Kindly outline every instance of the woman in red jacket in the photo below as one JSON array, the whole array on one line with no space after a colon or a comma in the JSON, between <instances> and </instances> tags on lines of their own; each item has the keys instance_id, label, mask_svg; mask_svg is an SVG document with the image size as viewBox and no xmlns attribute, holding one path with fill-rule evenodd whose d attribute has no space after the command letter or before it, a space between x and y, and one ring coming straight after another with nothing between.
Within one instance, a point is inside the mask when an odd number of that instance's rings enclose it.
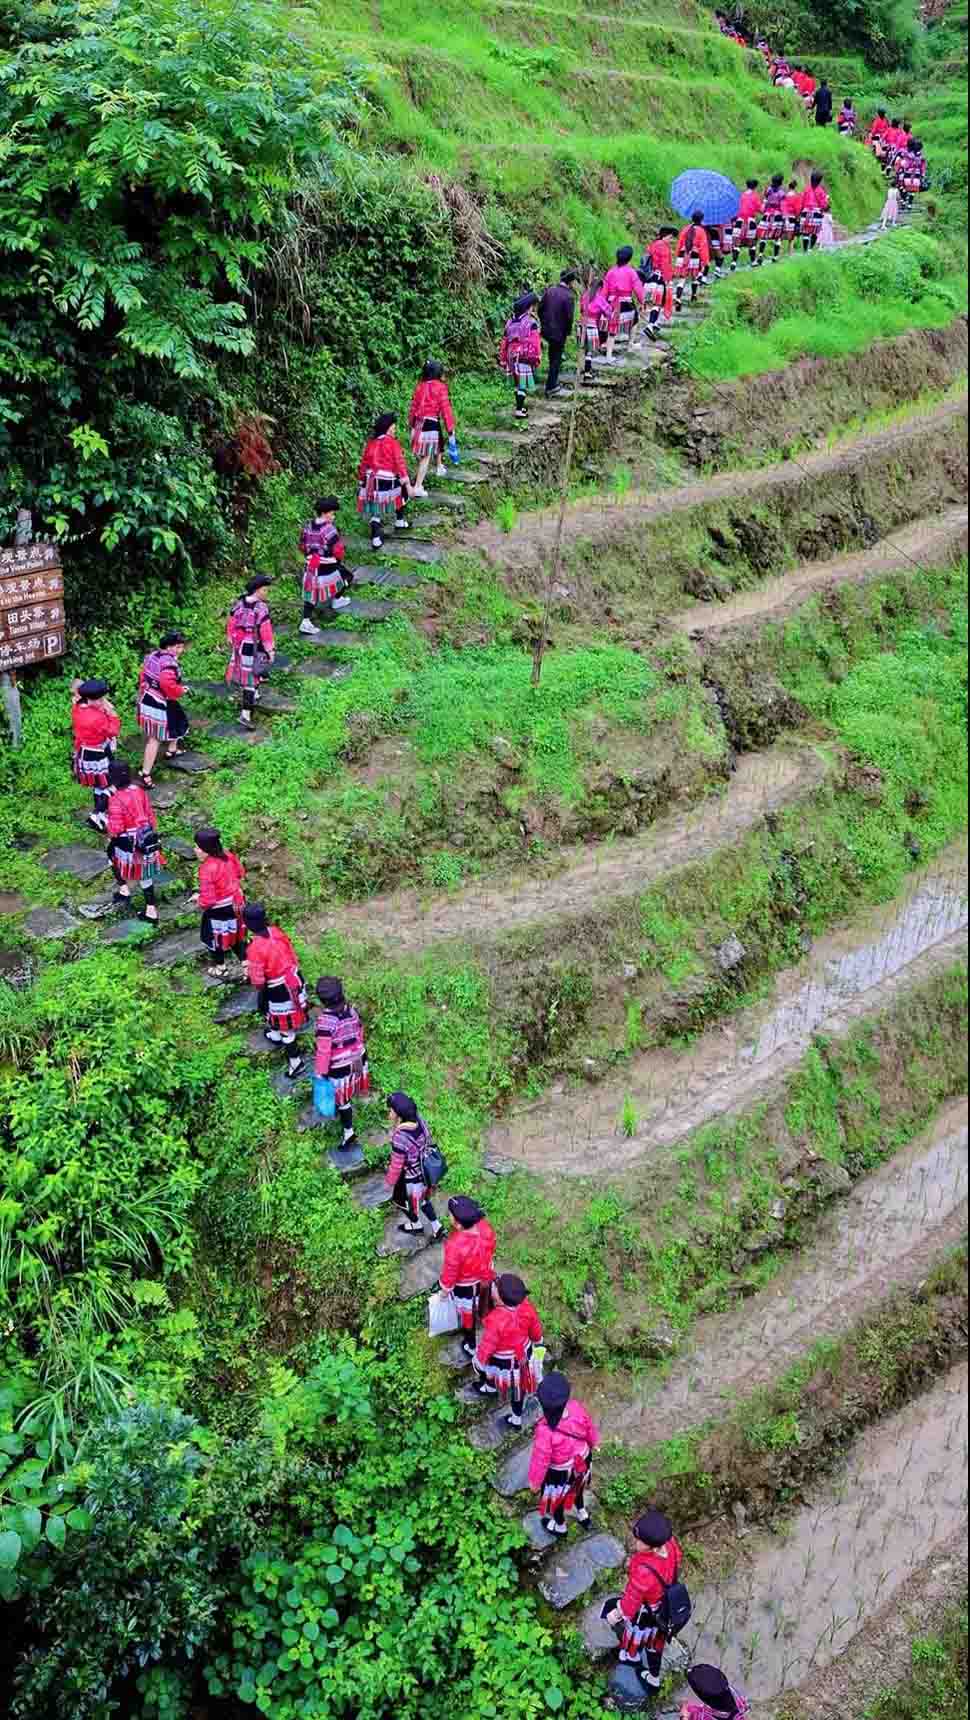
<instances>
[{"instance_id":1,"label":"woman in red jacket","mask_svg":"<svg viewBox=\"0 0 970 1720\"><path fill-rule=\"evenodd\" d=\"M371 438L365 446L359 466L358 511L369 520L372 547L379 550L383 544L383 527L390 520L396 530L408 530L407 503L410 492L408 468L403 450L397 438L395 413L380 414L375 422Z\"/></svg>"},{"instance_id":2,"label":"woman in red jacket","mask_svg":"<svg viewBox=\"0 0 970 1720\"><path fill-rule=\"evenodd\" d=\"M548 1533L563 1536L568 1531L564 1516L571 1511L580 1524L589 1523L590 1515L585 1503L585 1492L589 1484L593 1451L601 1441L599 1431L584 1404L572 1397L569 1380L558 1371L550 1371L538 1386L537 1395L543 1414L535 1430L528 1474L528 1486L540 1496L538 1506L543 1527Z\"/></svg>"},{"instance_id":3,"label":"woman in red jacket","mask_svg":"<svg viewBox=\"0 0 970 1720\"><path fill-rule=\"evenodd\" d=\"M450 446L454 449L455 421L447 384L443 379L443 366L433 359L424 366L421 378L414 390L409 411L409 423L411 431L411 449L419 461L411 496L421 498L427 495L425 480L433 458L437 477L447 475L442 456L442 435L447 432Z\"/></svg>"},{"instance_id":4,"label":"woman in red jacket","mask_svg":"<svg viewBox=\"0 0 970 1720\"><path fill-rule=\"evenodd\" d=\"M617 1603L603 1612L604 1619L621 1633L620 1661L644 1665L643 1681L650 1688L659 1689L663 1655L667 1640L657 1623L656 1612L668 1587L678 1580L683 1558L682 1549L673 1535L671 1522L661 1511L650 1509L633 1524L634 1551L628 1566L626 1587Z\"/></svg>"},{"instance_id":5,"label":"woman in red jacket","mask_svg":"<svg viewBox=\"0 0 970 1720\"><path fill-rule=\"evenodd\" d=\"M109 794L109 772L120 727L120 720L107 697L108 684L100 679L90 679L76 684L71 716L73 735L73 774L78 783L93 790L93 811L87 820L91 826L102 833L106 831Z\"/></svg>"},{"instance_id":6,"label":"woman in red jacket","mask_svg":"<svg viewBox=\"0 0 970 1720\"><path fill-rule=\"evenodd\" d=\"M703 224L703 212L698 209L693 212L690 223L682 229L677 239L675 272L676 282L676 306L678 310L682 307L684 286L689 281L691 304L696 300L702 276L706 274L710 265L710 250L707 232Z\"/></svg>"},{"instance_id":7,"label":"woman in red jacket","mask_svg":"<svg viewBox=\"0 0 970 1720\"><path fill-rule=\"evenodd\" d=\"M493 1265L496 1242L495 1233L479 1205L468 1196L455 1196L448 1202L448 1210L454 1224L444 1243L444 1257L439 1283L441 1289L452 1293L457 1304L461 1332L465 1334L463 1347L471 1358L475 1353L475 1339L481 1310L495 1277Z\"/></svg>"},{"instance_id":8,"label":"woman in red jacket","mask_svg":"<svg viewBox=\"0 0 970 1720\"><path fill-rule=\"evenodd\" d=\"M108 803L107 828L109 839L107 851L116 879L115 902L120 904L130 902L132 882L137 882L142 890L144 902L140 918L152 924L157 924L158 912L155 900L155 884L164 864L157 834L157 816L145 789L139 784L133 784L130 767L123 761L115 761L110 766L109 781L112 792Z\"/></svg>"},{"instance_id":9,"label":"woman in red jacket","mask_svg":"<svg viewBox=\"0 0 970 1720\"><path fill-rule=\"evenodd\" d=\"M532 1361L534 1346L542 1341L541 1323L522 1280L514 1274L502 1274L493 1286L493 1309L485 1316L473 1361L474 1371L480 1382L478 1389L482 1396L499 1395L509 1399L510 1409L504 1421L512 1430L521 1427L524 1399L536 1389Z\"/></svg>"},{"instance_id":10,"label":"woman in red jacket","mask_svg":"<svg viewBox=\"0 0 970 1720\"><path fill-rule=\"evenodd\" d=\"M306 988L292 943L280 928L269 923L264 907L260 904L248 904L243 911L243 922L249 934L247 962L249 980L259 991L259 1007L266 1017L265 1037L269 1042L283 1046L287 1053L285 1074L291 1081L300 1074L304 1065L303 1057L293 1049L297 1033L308 1020L308 1001Z\"/></svg>"},{"instance_id":11,"label":"woman in red jacket","mask_svg":"<svg viewBox=\"0 0 970 1720\"><path fill-rule=\"evenodd\" d=\"M242 886L245 870L235 853L225 850L218 830L203 826L194 833L195 856L199 862L198 889L192 898L202 909L200 941L215 959L215 964L206 970L211 978L224 978L226 973L226 955L231 952L238 961L244 963L247 958L247 942L242 918L245 902Z\"/></svg>"}]
</instances>

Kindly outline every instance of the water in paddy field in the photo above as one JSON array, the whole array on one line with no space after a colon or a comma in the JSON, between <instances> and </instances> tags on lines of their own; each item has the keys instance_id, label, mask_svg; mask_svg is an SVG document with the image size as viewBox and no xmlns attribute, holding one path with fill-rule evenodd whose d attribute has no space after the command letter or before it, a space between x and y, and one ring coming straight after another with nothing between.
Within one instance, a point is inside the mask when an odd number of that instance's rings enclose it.
<instances>
[{"instance_id":1,"label":"water in paddy field","mask_svg":"<svg viewBox=\"0 0 970 1720\"><path fill-rule=\"evenodd\" d=\"M968 1434L967 1364L963 1362L920 1398L863 1435L853 1447L844 1470L774 1536L758 1535L748 1543L743 1567L709 1589L696 1591L690 1645L695 1659L720 1663L756 1701L771 1698L832 1662L871 1615L899 1591L904 1595L908 1575L926 1560L933 1547L959 1528L966 1515Z\"/></svg>"},{"instance_id":2,"label":"water in paddy field","mask_svg":"<svg viewBox=\"0 0 970 1720\"><path fill-rule=\"evenodd\" d=\"M795 1252L761 1291L720 1313L702 1318L691 1335L688 1350L659 1375L622 1382L597 1370L573 1369L578 1394L590 1405L606 1436L641 1445L655 1443L734 1408L735 1403L797 1361L821 1339L837 1337L896 1290L915 1287L947 1248L958 1245L966 1230L968 1177L966 1099L947 1104L932 1128L855 1186L826 1213L807 1253Z\"/></svg>"}]
</instances>

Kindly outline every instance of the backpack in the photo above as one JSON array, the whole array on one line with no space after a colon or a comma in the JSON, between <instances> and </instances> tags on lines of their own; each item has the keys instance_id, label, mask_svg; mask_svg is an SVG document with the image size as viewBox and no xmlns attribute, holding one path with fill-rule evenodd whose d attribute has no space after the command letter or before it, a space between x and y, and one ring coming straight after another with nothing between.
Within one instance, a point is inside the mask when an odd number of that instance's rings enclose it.
<instances>
[{"instance_id":1,"label":"backpack","mask_svg":"<svg viewBox=\"0 0 970 1720\"><path fill-rule=\"evenodd\" d=\"M664 1590L660 1603L652 1612L657 1626L668 1641L672 1640L682 1632L692 1616L692 1602L686 1585L677 1579L668 1585L655 1569L654 1574Z\"/></svg>"},{"instance_id":2,"label":"backpack","mask_svg":"<svg viewBox=\"0 0 970 1720\"><path fill-rule=\"evenodd\" d=\"M447 1174L448 1167L447 1162L441 1150L434 1141L430 1140L423 1150L421 1159L423 1179L429 1188L437 1187L443 1180Z\"/></svg>"}]
</instances>

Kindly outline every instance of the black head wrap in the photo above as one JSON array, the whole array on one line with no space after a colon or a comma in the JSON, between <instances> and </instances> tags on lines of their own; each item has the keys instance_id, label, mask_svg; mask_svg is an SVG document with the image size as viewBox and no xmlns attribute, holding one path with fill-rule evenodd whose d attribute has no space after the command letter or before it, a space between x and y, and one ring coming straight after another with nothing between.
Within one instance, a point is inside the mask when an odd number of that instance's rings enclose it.
<instances>
[{"instance_id":1,"label":"black head wrap","mask_svg":"<svg viewBox=\"0 0 970 1720\"><path fill-rule=\"evenodd\" d=\"M185 634L178 630L170 630L163 634L159 642L159 648L163 649L188 642Z\"/></svg>"},{"instance_id":2,"label":"black head wrap","mask_svg":"<svg viewBox=\"0 0 970 1720\"><path fill-rule=\"evenodd\" d=\"M116 759L109 765L108 776L110 785L115 788L126 788L131 785L132 775L130 767L125 760Z\"/></svg>"},{"instance_id":3,"label":"black head wrap","mask_svg":"<svg viewBox=\"0 0 970 1720\"><path fill-rule=\"evenodd\" d=\"M528 1292L524 1282L516 1275L510 1273L500 1274L497 1283L497 1289L503 1303L510 1307L517 1307L527 1298Z\"/></svg>"},{"instance_id":4,"label":"black head wrap","mask_svg":"<svg viewBox=\"0 0 970 1720\"><path fill-rule=\"evenodd\" d=\"M422 381L440 380L443 375L443 366L440 361L434 360L428 360L423 368L422 375Z\"/></svg>"},{"instance_id":5,"label":"black head wrap","mask_svg":"<svg viewBox=\"0 0 970 1720\"><path fill-rule=\"evenodd\" d=\"M520 296L514 303L512 308L513 316L517 318L522 316L529 310L538 303L538 295L530 291Z\"/></svg>"},{"instance_id":6,"label":"black head wrap","mask_svg":"<svg viewBox=\"0 0 970 1720\"><path fill-rule=\"evenodd\" d=\"M335 496L324 496L317 501L316 506L316 514L321 517L323 514L337 511L339 507L339 498Z\"/></svg>"},{"instance_id":7,"label":"black head wrap","mask_svg":"<svg viewBox=\"0 0 970 1720\"><path fill-rule=\"evenodd\" d=\"M418 1115L418 1109L413 1099L402 1091L396 1091L389 1094L387 1100L388 1105L403 1122L416 1122Z\"/></svg>"},{"instance_id":8,"label":"black head wrap","mask_svg":"<svg viewBox=\"0 0 970 1720\"><path fill-rule=\"evenodd\" d=\"M663 1513L655 1509L650 1509L641 1515L633 1525L633 1533L637 1539L653 1547L660 1547L671 1538L673 1531L671 1522Z\"/></svg>"},{"instance_id":9,"label":"black head wrap","mask_svg":"<svg viewBox=\"0 0 970 1720\"><path fill-rule=\"evenodd\" d=\"M617 264L622 266L630 263L633 255L633 248L628 245L624 245L617 250L616 255Z\"/></svg>"},{"instance_id":10,"label":"black head wrap","mask_svg":"<svg viewBox=\"0 0 970 1720\"><path fill-rule=\"evenodd\" d=\"M379 415L375 421L372 434L374 438L380 437L389 432L392 427L396 422L396 413L392 412L386 412Z\"/></svg>"},{"instance_id":11,"label":"black head wrap","mask_svg":"<svg viewBox=\"0 0 970 1720\"><path fill-rule=\"evenodd\" d=\"M194 832L194 842L198 848L211 857L217 857L223 854L222 840L219 831L213 827L201 827Z\"/></svg>"},{"instance_id":12,"label":"black head wrap","mask_svg":"<svg viewBox=\"0 0 970 1720\"><path fill-rule=\"evenodd\" d=\"M263 905L258 903L251 903L246 905L243 911L243 918L247 929L258 935L264 935L268 930L268 921L266 911Z\"/></svg>"},{"instance_id":13,"label":"black head wrap","mask_svg":"<svg viewBox=\"0 0 970 1720\"><path fill-rule=\"evenodd\" d=\"M719 1668L701 1663L691 1668L685 1676L690 1689L719 1716L724 1716L726 1720L732 1720L737 1712L737 1705L726 1676Z\"/></svg>"},{"instance_id":14,"label":"black head wrap","mask_svg":"<svg viewBox=\"0 0 970 1720\"><path fill-rule=\"evenodd\" d=\"M564 1374L556 1371L552 1371L545 1374L537 1389L537 1396L547 1422L553 1429L558 1425L567 1406L571 1393L570 1383Z\"/></svg>"},{"instance_id":15,"label":"black head wrap","mask_svg":"<svg viewBox=\"0 0 970 1720\"><path fill-rule=\"evenodd\" d=\"M320 1002L337 1011L344 1006L346 1001L341 981L335 977L321 977L316 983L316 992Z\"/></svg>"},{"instance_id":16,"label":"black head wrap","mask_svg":"<svg viewBox=\"0 0 970 1720\"><path fill-rule=\"evenodd\" d=\"M484 1216L483 1210L470 1196L458 1195L449 1200L448 1209L450 1213L462 1228L470 1228Z\"/></svg>"},{"instance_id":17,"label":"black head wrap","mask_svg":"<svg viewBox=\"0 0 970 1720\"><path fill-rule=\"evenodd\" d=\"M257 591L269 586L273 583L272 578L267 575L255 575L247 583L245 589L246 595L252 595Z\"/></svg>"},{"instance_id":18,"label":"black head wrap","mask_svg":"<svg viewBox=\"0 0 970 1720\"><path fill-rule=\"evenodd\" d=\"M95 678L81 682L77 689L79 698L83 700L95 700L105 697L109 690L107 681Z\"/></svg>"}]
</instances>

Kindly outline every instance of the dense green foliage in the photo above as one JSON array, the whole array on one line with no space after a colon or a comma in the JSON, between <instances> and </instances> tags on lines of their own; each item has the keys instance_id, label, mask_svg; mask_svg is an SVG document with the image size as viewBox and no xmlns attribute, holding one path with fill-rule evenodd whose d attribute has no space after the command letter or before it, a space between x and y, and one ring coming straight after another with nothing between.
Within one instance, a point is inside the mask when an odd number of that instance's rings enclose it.
<instances>
[{"instance_id":1,"label":"dense green foliage","mask_svg":"<svg viewBox=\"0 0 970 1720\"><path fill-rule=\"evenodd\" d=\"M757 26L773 44L782 45L792 58L808 60L810 50L834 50L839 54L859 54L877 71L890 70L911 64L916 48L917 33L913 7L904 0L759 0L756 11Z\"/></svg>"},{"instance_id":2,"label":"dense green foliage","mask_svg":"<svg viewBox=\"0 0 970 1720\"><path fill-rule=\"evenodd\" d=\"M938 1626L914 1639L911 1650L912 1664L910 1675L894 1688L880 1692L866 1712L865 1720L961 1720L966 1710L968 1686L967 1609L955 1607L949 1610Z\"/></svg>"}]
</instances>

